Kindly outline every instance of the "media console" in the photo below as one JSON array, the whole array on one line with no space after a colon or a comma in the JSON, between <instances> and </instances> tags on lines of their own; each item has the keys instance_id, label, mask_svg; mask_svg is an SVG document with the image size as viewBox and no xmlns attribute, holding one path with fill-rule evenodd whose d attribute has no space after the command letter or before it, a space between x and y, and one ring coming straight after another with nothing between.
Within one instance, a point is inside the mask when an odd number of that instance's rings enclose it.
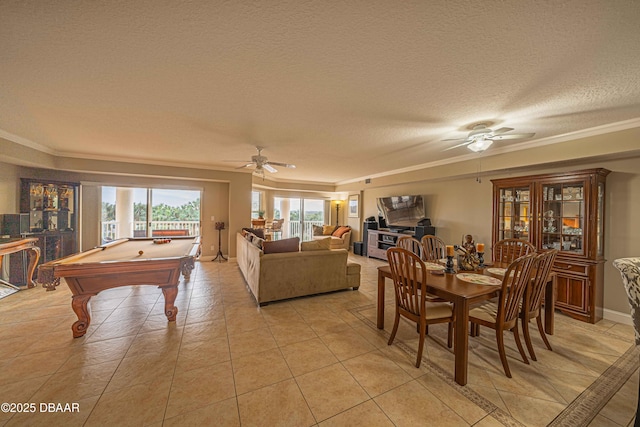
<instances>
[{"instance_id":1,"label":"media console","mask_svg":"<svg viewBox=\"0 0 640 427\"><path fill-rule=\"evenodd\" d=\"M408 235L413 236L413 232L407 231L400 233L380 229L378 230L368 230L367 249L367 256L370 258L378 258L386 261L387 259L386 251L388 248L395 247L398 239L398 237Z\"/></svg>"}]
</instances>

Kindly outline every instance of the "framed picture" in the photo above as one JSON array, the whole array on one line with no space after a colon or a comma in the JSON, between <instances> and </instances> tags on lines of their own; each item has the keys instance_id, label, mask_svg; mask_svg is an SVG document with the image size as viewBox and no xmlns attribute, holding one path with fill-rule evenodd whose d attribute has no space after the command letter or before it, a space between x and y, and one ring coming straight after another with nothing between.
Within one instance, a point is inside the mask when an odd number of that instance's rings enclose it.
<instances>
[{"instance_id":1,"label":"framed picture","mask_svg":"<svg viewBox=\"0 0 640 427\"><path fill-rule=\"evenodd\" d=\"M356 195L350 195L348 199L348 217L353 218L358 218L359 216L359 195L355 194Z\"/></svg>"}]
</instances>

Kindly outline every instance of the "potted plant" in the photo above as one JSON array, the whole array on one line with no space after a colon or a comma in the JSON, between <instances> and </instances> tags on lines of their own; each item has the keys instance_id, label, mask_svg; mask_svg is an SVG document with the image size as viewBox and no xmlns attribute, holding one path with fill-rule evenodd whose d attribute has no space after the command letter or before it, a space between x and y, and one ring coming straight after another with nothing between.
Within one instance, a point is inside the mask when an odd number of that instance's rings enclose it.
<instances>
[{"instance_id":1,"label":"potted plant","mask_svg":"<svg viewBox=\"0 0 640 427\"><path fill-rule=\"evenodd\" d=\"M264 219L264 217L265 211L263 210L258 210L258 219Z\"/></svg>"}]
</instances>

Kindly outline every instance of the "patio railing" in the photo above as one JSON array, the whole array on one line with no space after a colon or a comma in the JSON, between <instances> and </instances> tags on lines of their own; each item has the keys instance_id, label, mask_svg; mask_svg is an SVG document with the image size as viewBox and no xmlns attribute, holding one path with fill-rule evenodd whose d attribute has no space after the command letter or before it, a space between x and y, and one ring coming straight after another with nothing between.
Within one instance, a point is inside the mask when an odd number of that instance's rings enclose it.
<instances>
[{"instance_id":1,"label":"patio railing","mask_svg":"<svg viewBox=\"0 0 640 427\"><path fill-rule=\"evenodd\" d=\"M288 233L282 237L294 237L299 236L302 242L312 240L313 232L312 225L322 226L324 221L305 221L301 223L298 221L285 221L283 225L283 230ZM151 230L173 230L184 229L189 230L189 235L192 236L200 235L200 221L151 221ZM102 221L102 238L103 242L111 241L116 239L117 221ZM145 221L136 221L134 224L134 236L144 236L147 225Z\"/></svg>"},{"instance_id":2,"label":"patio railing","mask_svg":"<svg viewBox=\"0 0 640 427\"><path fill-rule=\"evenodd\" d=\"M298 221L290 222L292 221L284 221L283 228L287 229L289 233L288 236L283 237L294 237L299 236L301 239L301 241L307 241L312 240L313 232L312 226L315 225L322 226L324 221L304 221L302 224Z\"/></svg>"},{"instance_id":3,"label":"patio railing","mask_svg":"<svg viewBox=\"0 0 640 427\"><path fill-rule=\"evenodd\" d=\"M200 235L200 221L151 221L151 230L188 230L188 235L193 236ZM117 221L102 221L101 225L102 231L102 238L103 242L111 241L116 239ZM134 221L134 236L144 236L147 225L146 221Z\"/></svg>"}]
</instances>

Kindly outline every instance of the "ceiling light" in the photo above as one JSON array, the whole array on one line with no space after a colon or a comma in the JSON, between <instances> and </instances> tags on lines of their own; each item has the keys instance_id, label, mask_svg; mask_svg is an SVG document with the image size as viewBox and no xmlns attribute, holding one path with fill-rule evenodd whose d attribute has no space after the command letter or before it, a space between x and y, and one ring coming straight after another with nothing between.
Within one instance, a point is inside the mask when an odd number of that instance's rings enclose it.
<instances>
[{"instance_id":1,"label":"ceiling light","mask_svg":"<svg viewBox=\"0 0 640 427\"><path fill-rule=\"evenodd\" d=\"M466 146L471 150L475 152L481 152L485 150L491 146L493 142L491 139L480 138L473 140L475 141L470 144Z\"/></svg>"}]
</instances>

